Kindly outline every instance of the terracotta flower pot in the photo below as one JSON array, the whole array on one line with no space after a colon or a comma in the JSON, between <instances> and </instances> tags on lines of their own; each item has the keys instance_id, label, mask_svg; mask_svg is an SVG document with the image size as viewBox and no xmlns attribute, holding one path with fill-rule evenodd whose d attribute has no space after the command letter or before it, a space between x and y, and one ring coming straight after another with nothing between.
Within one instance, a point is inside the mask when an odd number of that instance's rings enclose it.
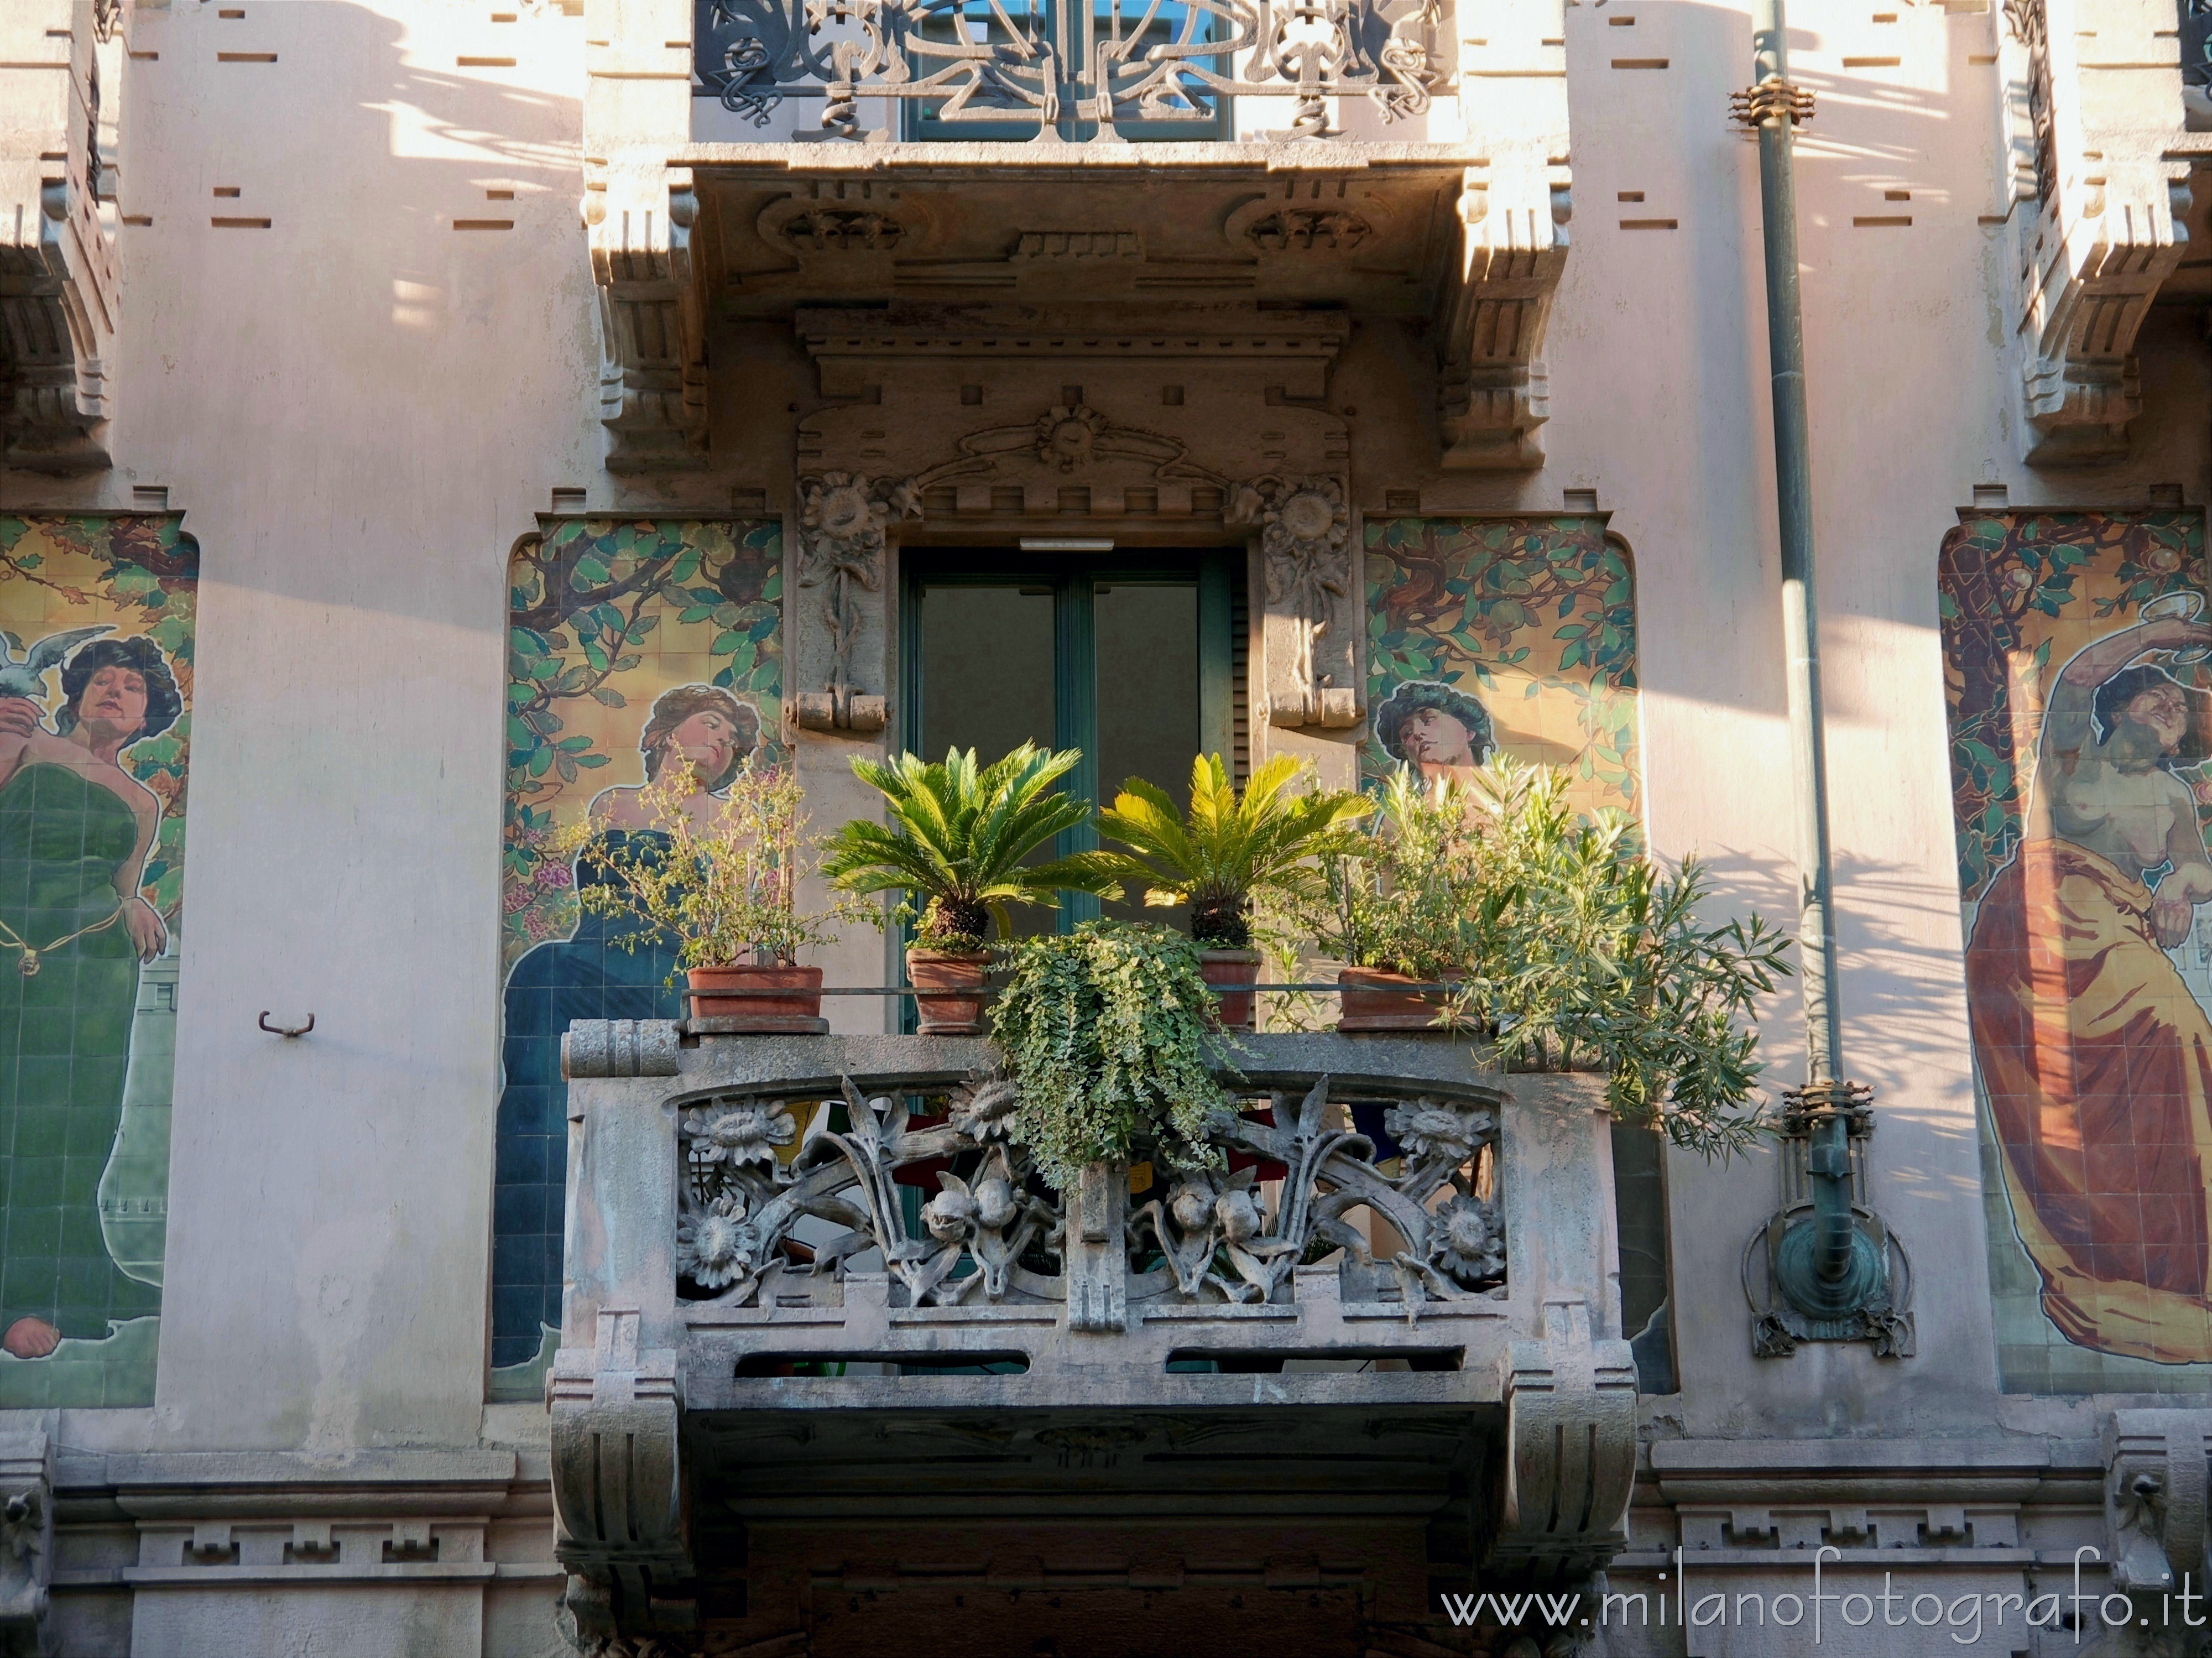
<instances>
[{"instance_id":1,"label":"terracotta flower pot","mask_svg":"<svg viewBox=\"0 0 2212 1658\"><path fill-rule=\"evenodd\" d=\"M980 1034L982 995L992 957L988 952L956 953L908 948L905 957L908 981L915 987L918 1035L972 1035Z\"/></svg>"},{"instance_id":2,"label":"terracotta flower pot","mask_svg":"<svg viewBox=\"0 0 2212 1658\"><path fill-rule=\"evenodd\" d=\"M690 969L688 975L691 1014L694 1021L717 1021L716 1034L818 1034L827 1028L820 1015L822 969L784 965L732 965Z\"/></svg>"},{"instance_id":3,"label":"terracotta flower pot","mask_svg":"<svg viewBox=\"0 0 2212 1658\"><path fill-rule=\"evenodd\" d=\"M1441 993L1423 993L1401 987L1424 982L1405 975L1373 969L1346 967L1340 969L1340 1012L1337 1028L1341 1032L1427 1030L1433 1028L1443 1005Z\"/></svg>"},{"instance_id":4,"label":"terracotta flower pot","mask_svg":"<svg viewBox=\"0 0 2212 1658\"><path fill-rule=\"evenodd\" d=\"M1255 950L1212 949L1200 951L1201 971L1206 983L1215 988L1222 1025L1231 1030L1249 1031L1254 1028L1254 994L1249 987L1258 981L1261 956Z\"/></svg>"}]
</instances>

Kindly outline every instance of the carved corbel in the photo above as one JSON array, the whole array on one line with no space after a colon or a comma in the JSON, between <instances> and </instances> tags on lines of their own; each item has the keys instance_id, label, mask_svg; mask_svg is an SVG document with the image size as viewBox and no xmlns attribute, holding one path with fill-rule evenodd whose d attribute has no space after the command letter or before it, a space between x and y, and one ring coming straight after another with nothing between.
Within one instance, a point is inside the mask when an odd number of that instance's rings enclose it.
<instances>
[{"instance_id":1,"label":"carved corbel","mask_svg":"<svg viewBox=\"0 0 2212 1658\"><path fill-rule=\"evenodd\" d=\"M708 436L703 313L693 269L690 235L699 210L689 169L672 168L651 155L587 163L583 207L601 323L600 417L611 439L605 463L609 471L632 474L688 470L706 464Z\"/></svg>"},{"instance_id":2,"label":"carved corbel","mask_svg":"<svg viewBox=\"0 0 2212 1658\"><path fill-rule=\"evenodd\" d=\"M1072 1330L1101 1333L1124 1331L1127 1327L1127 1163L1101 1163L1085 1165L1079 1172L1064 1258L1069 1326Z\"/></svg>"},{"instance_id":3,"label":"carved corbel","mask_svg":"<svg viewBox=\"0 0 2212 1658\"><path fill-rule=\"evenodd\" d=\"M1266 588L1264 714L1278 727L1349 728L1365 715L1358 670L1361 585L1345 483L1336 477L1286 477L1271 475L1237 486L1229 502L1231 524L1259 528Z\"/></svg>"},{"instance_id":4,"label":"carved corbel","mask_svg":"<svg viewBox=\"0 0 2212 1658\"><path fill-rule=\"evenodd\" d=\"M799 586L817 591L822 601L818 614L802 609L797 679L808 687L795 696L795 722L801 729L821 732L875 733L888 724L888 700L879 689L887 670L885 588L888 528L895 523L921 517L921 490L913 480L872 479L840 471L825 471L800 478Z\"/></svg>"},{"instance_id":5,"label":"carved corbel","mask_svg":"<svg viewBox=\"0 0 2212 1658\"><path fill-rule=\"evenodd\" d=\"M42 1655L55 1651L46 1619L52 1568L52 1443L44 1431L0 1436L0 1654Z\"/></svg>"},{"instance_id":6,"label":"carved corbel","mask_svg":"<svg viewBox=\"0 0 2212 1658\"><path fill-rule=\"evenodd\" d=\"M2014 325L2021 340L2026 460L2039 466L2095 464L2125 455L2129 425L2143 409L2136 341L2164 282L2180 265L2186 249L2190 161L2209 141L2174 142L2185 125L2180 76L2167 34L2162 51L2152 11L2097 0L2075 0L2057 39L2053 39L2043 0L2006 0L2004 49L2011 64L2015 197L2027 210L2015 213Z\"/></svg>"},{"instance_id":7,"label":"carved corbel","mask_svg":"<svg viewBox=\"0 0 2212 1658\"><path fill-rule=\"evenodd\" d=\"M1502 1364L1508 1416L1502 1516L1486 1556L1485 1571L1554 1582L1601 1570L1626 1543L1626 1520L1633 1485L1636 1454L1636 1381L1631 1349L1625 1340L1592 1339L1588 1304L1574 1299L1546 1302L1543 1340L1514 1342Z\"/></svg>"},{"instance_id":8,"label":"carved corbel","mask_svg":"<svg viewBox=\"0 0 2212 1658\"><path fill-rule=\"evenodd\" d=\"M1461 199L1460 280L1449 296L1443 330L1440 399L1442 465L1451 470L1513 470L1534 468L1544 460L1536 430L1549 418L1547 373L1541 355L1548 319L1567 254L1568 168L1536 158L1499 155L1487 169L1469 169Z\"/></svg>"},{"instance_id":9,"label":"carved corbel","mask_svg":"<svg viewBox=\"0 0 2212 1658\"><path fill-rule=\"evenodd\" d=\"M569 1574L563 1601L580 1645L688 1630L697 1621L679 1453L680 1406L673 1350L639 1351L640 1314L628 1308L600 1310L592 1349L562 1348L555 1355L549 1380L556 1558Z\"/></svg>"},{"instance_id":10,"label":"carved corbel","mask_svg":"<svg viewBox=\"0 0 2212 1658\"><path fill-rule=\"evenodd\" d=\"M2106 1501L2113 1588L2141 1597L2182 1592L2185 1574L2191 1593L2203 1594L2208 1578L2208 1446L2212 1446L2212 1410L2116 1410L2106 1421L2102 1436L2106 1476Z\"/></svg>"},{"instance_id":11,"label":"carved corbel","mask_svg":"<svg viewBox=\"0 0 2212 1658\"><path fill-rule=\"evenodd\" d=\"M112 410L107 365L117 326L119 270L112 222L112 185L102 154L102 58L119 60L113 10L64 0L38 0L8 8L0 32L0 97L18 141L0 161L0 379L7 396L0 422L6 464L57 474L96 471L112 465L106 438Z\"/></svg>"}]
</instances>

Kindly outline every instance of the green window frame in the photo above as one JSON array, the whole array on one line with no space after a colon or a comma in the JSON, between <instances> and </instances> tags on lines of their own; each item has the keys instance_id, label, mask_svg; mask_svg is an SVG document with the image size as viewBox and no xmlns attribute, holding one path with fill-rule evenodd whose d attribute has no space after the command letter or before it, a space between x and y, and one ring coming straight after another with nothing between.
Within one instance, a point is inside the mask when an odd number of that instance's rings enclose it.
<instances>
[{"instance_id":1,"label":"green window frame","mask_svg":"<svg viewBox=\"0 0 2212 1658\"><path fill-rule=\"evenodd\" d=\"M1054 744L1082 749L1084 757L1066 780L1068 790L1096 804L1100 800L1096 599L1098 588L1121 583L1188 583L1195 586L1197 605L1200 752L1234 756L1236 703L1235 600L1244 556L1241 549L1214 549L1178 553L1127 552L1070 557L1042 565L1035 554L929 549L908 550L902 555L900 629L901 686L899 736L902 746L918 752L926 729L923 609L928 586L958 585L1051 589L1054 646ZM1060 931L1099 914L1096 899L1073 894L1058 914ZM1062 838L1061 854L1094 847L1095 833L1086 828ZM1183 780L1170 779L1161 784L1175 793Z\"/></svg>"}]
</instances>

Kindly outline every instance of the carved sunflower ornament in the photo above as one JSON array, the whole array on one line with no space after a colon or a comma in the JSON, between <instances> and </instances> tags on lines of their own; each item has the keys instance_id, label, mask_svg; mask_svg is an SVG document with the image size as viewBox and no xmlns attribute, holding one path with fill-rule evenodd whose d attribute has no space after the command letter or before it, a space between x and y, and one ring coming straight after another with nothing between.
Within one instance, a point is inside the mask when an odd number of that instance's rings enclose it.
<instances>
[{"instance_id":1,"label":"carved sunflower ornament","mask_svg":"<svg viewBox=\"0 0 2212 1658\"><path fill-rule=\"evenodd\" d=\"M1039 460L1056 466L1061 472L1072 472L1092 462L1096 440L1107 430L1107 419L1085 404L1073 407L1055 406L1039 417L1036 426L1036 452Z\"/></svg>"}]
</instances>

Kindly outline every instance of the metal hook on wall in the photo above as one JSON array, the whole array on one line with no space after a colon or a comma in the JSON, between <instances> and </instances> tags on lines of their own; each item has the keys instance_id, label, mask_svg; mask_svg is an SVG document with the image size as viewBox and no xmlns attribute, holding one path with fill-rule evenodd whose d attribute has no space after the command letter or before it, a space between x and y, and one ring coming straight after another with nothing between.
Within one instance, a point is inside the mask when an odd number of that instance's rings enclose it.
<instances>
[{"instance_id":1,"label":"metal hook on wall","mask_svg":"<svg viewBox=\"0 0 2212 1658\"><path fill-rule=\"evenodd\" d=\"M310 1011L305 1025L292 1027L270 1024L270 1011L263 1010L258 1019L258 1028L263 1031L288 1038L296 1038L313 1031L315 1021L314 1015Z\"/></svg>"}]
</instances>

